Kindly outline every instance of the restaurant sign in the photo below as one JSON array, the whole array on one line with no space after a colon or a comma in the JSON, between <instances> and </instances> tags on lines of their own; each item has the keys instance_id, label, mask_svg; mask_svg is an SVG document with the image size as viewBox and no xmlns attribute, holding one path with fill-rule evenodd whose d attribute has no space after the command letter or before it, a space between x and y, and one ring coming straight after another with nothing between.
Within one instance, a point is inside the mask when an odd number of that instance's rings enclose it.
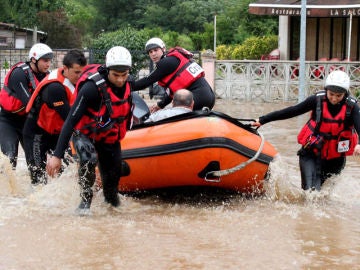
<instances>
[{"instance_id":1,"label":"restaurant sign","mask_svg":"<svg viewBox=\"0 0 360 270\"><path fill-rule=\"evenodd\" d=\"M263 5L249 4L249 12L253 14L266 15L289 16L301 16L301 6L297 5ZM347 17L351 15L354 16L360 16L360 7L353 8L332 8L324 6L318 7L320 6L308 5L306 12L308 17Z\"/></svg>"},{"instance_id":2,"label":"restaurant sign","mask_svg":"<svg viewBox=\"0 0 360 270\"><path fill-rule=\"evenodd\" d=\"M331 9L330 12L330 16L349 16L351 15L356 16L360 16L360 8L356 9Z\"/></svg>"}]
</instances>

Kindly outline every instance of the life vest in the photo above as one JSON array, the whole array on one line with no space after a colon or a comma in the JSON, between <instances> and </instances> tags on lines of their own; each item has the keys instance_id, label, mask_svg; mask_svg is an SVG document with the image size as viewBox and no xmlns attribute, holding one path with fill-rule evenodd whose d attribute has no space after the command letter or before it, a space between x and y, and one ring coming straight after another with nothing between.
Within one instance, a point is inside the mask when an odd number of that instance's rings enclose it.
<instances>
[{"instance_id":1,"label":"life vest","mask_svg":"<svg viewBox=\"0 0 360 270\"><path fill-rule=\"evenodd\" d=\"M5 112L16 113L20 115L25 115L25 108L26 104L24 104L17 98L14 90L9 88L9 79L11 75L15 68L21 68L25 73L28 80L28 87L29 95L31 95L34 90L39 83L38 79L34 75L29 65L20 61L19 63L15 64L7 74L4 81L4 85L0 92L0 106Z\"/></svg>"},{"instance_id":2,"label":"life vest","mask_svg":"<svg viewBox=\"0 0 360 270\"><path fill-rule=\"evenodd\" d=\"M166 56L173 56L179 59L180 63L176 70L172 73L161 79L158 83L161 87L168 88L171 90L170 96L173 96L174 92L178 90L183 88L187 88L195 81L201 77L204 77L205 75L203 68L192 59L192 55L186 50L177 46L176 48L170 49Z\"/></svg>"},{"instance_id":3,"label":"life vest","mask_svg":"<svg viewBox=\"0 0 360 270\"><path fill-rule=\"evenodd\" d=\"M107 84L103 76L98 71L102 66L93 64L85 68L76 86L76 93L77 93L85 81L92 80L97 86L102 98L101 105L99 110L94 110L88 107L87 111L80 120L75 127L75 130L77 130L84 134L91 139L98 142L113 143L124 138L132 115L131 112L132 107L130 82L126 82L126 87L124 95L124 98L120 98L114 94L111 88Z\"/></svg>"},{"instance_id":4,"label":"life vest","mask_svg":"<svg viewBox=\"0 0 360 270\"><path fill-rule=\"evenodd\" d=\"M352 155L355 147L358 143L358 135L353 126L349 120L352 110L357 100L352 97L348 96L339 113L334 117L330 114L326 97L326 91L320 91L317 95L316 118L314 120L314 116L307 122L298 135L298 141L305 149L309 147L317 154L320 154L322 159L331 159L343 156Z\"/></svg>"},{"instance_id":5,"label":"life vest","mask_svg":"<svg viewBox=\"0 0 360 270\"><path fill-rule=\"evenodd\" d=\"M73 103L73 95L75 90L75 86L63 75L63 68L58 68L45 77L40 83L35 90L30 99L26 107L26 112L29 113L34 108L34 113L38 113L38 118L37 123L39 127L40 127L50 134L60 134L61 129L63 125L64 121L58 113L54 109L49 107L46 103L42 102L39 95L46 85L54 82L58 82L62 84L66 93L67 99L69 101L69 105Z\"/></svg>"}]
</instances>

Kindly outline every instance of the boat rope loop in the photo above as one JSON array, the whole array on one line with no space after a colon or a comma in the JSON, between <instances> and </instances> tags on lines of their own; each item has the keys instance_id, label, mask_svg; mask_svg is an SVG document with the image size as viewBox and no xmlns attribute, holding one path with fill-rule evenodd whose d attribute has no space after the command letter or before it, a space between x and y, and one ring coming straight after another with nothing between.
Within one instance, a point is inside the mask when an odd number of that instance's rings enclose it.
<instances>
[{"instance_id":1,"label":"boat rope loop","mask_svg":"<svg viewBox=\"0 0 360 270\"><path fill-rule=\"evenodd\" d=\"M227 169L216 171L211 171L207 173L205 177L205 181L212 182L220 182L220 177L222 176L231 174L241 169L242 169L257 159L261 153L263 149L265 142L264 136L259 132L258 133L261 139L261 142L259 148L254 156L248 160L237 165L237 166ZM216 177L218 178L213 178Z\"/></svg>"}]
</instances>

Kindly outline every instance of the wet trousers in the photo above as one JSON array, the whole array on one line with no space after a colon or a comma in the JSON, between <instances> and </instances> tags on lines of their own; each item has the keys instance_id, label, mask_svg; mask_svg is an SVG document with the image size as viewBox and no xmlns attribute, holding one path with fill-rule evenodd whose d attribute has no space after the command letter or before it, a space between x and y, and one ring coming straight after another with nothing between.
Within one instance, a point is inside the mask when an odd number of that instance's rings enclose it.
<instances>
[{"instance_id":1,"label":"wet trousers","mask_svg":"<svg viewBox=\"0 0 360 270\"><path fill-rule=\"evenodd\" d=\"M93 195L92 187L96 181L95 167L98 166L101 178L105 200L105 201L113 206L117 207L120 203L118 196L118 185L121 174L121 149L120 142L110 144L95 142L94 145L97 154L98 160L97 164L88 160L82 160L81 156L87 156L85 155L78 154L80 160L80 164L78 172L79 174L80 196L83 202L91 203Z\"/></svg>"},{"instance_id":2,"label":"wet trousers","mask_svg":"<svg viewBox=\"0 0 360 270\"><path fill-rule=\"evenodd\" d=\"M333 175L340 174L344 168L346 163L346 158L342 157L331 159L322 159L313 153L303 151L301 154L299 150L299 164L301 173L302 189L306 190L311 189L315 189L319 191L321 187L326 180Z\"/></svg>"},{"instance_id":3,"label":"wet trousers","mask_svg":"<svg viewBox=\"0 0 360 270\"><path fill-rule=\"evenodd\" d=\"M55 149L59 134L50 134L38 126L35 118L28 118L25 123L23 131L24 150L27 164L30 174L32 184L43 183L47 184L46 164L47 158L47 154Z\"/></svg>"},{"instance_id":4,"label":"wet trousers","mask_svg":"<svg viewBox=\"0 0 360 270\"><path fill-rule=\"evenodd\" d=\"M12 168L15 169L17 164L18 151L19 143L23 146L23 138L22 133L23 127L27 116L20 116L16 114L0 111L0 128L1 132L0 141L1 150L3 154L9 157Z\"/></svg>"}]
</instances>

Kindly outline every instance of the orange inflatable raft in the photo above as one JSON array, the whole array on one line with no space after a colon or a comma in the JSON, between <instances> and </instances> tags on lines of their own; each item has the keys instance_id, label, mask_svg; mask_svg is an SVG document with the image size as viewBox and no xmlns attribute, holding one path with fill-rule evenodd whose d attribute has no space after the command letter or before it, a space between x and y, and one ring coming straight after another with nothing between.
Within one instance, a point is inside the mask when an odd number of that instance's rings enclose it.
<instances>
[{"instance_id":1,"label":"orange inflatable raft","mask_svg":"<svg viewBox=\"0 0 360 270\"><path fill-rule=\"evenodd\" d=\"M123 168L123 175L119 183L119 192L128 192L150 191L156 189L183 187L214 187L244 193L263 193L263 181L267 178L269 164L277 153L274 147L266 141L256 130L225 114L213 111L196 111L153 123L144 123L136 126L128 132L122 142Z\"/></svg>"}]
</instances>

